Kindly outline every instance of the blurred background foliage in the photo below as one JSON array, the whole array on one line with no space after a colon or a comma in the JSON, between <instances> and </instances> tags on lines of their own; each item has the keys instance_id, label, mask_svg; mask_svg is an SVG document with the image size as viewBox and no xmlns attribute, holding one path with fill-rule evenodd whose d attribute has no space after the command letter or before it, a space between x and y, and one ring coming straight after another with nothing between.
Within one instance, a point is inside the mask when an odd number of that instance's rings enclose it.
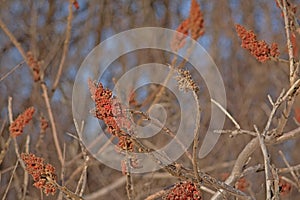
<instances>
[{"instance_id":1,"label":"blurred background foliage","mask_svg":"<svg viewBox=\"0 0 300 200\"><path fill-rule=\"evenodd\" d=\"M69 50L58 87L54 92L50 90L55 79L62 54L68 13L68 1L48 0L41 1L25 0L0 0L0 17L21 44L25 51L31 51L38 60L42 62L46 84L49 86L49 94L61 145L66 144L65 155L68 162L81 152L78 142L65 133L75 134L71 108L72 96L72 89L77 71L87 54L102 41L116 34L129 29L150 26L167 28L175 30L182 21L188 17L190 8L190 0L88 0L78 0L80 9L73 8L73 17ZM287 58L286 40L283 19L279 8L275 6L275 1L263 0L250 1L228 0L199 0L204 15L205 33L198 41L203 46L213 59L222 75L226 89L227 106L228 110L240 124L243 129L253 130L254 123L261 131L269 116L271 107L267 99L269 93L274 100L280 93L282 89L288 87L288 65L272 61L260 63L245 50L240 47L240 41L235 31L235 24L238 23L255 32L259 40L278 43L282 58ZM56 155L51 153L55 151L51 134L51 128L47 130L42 146L36 149L36 145L39 135L38 120L40 116L48 117L39 86L33 82L32 75L27 65L23 63L7 77L0 82L0 119L1 125L0 144L2 148L8 136L8 127L7 104L9 96L13 97L13 111L14 117L30 106L34 106L38 111L34 120L26 129L25 134L18 138L20 149L24 149L26 133L31 135L30 150L44 157L49 163L53 163L59 174L61 170ZM219 177L222 172L230 172L232 164L225 168L218 168L221 163L233 161L252 137L247 135L241 135L231 138L224 134L212 152L200 162L200 167L217 166L210 174ZM113 78L118 78L135 64L154 62L170 63L170 58L159 51L142 50L121 57L108 68ZM85 194L89 194L102 188L122 177L121 173L107 167L96 161L92 161L88 170L88 180ZM0 78L23 61L21 55L6 35L0 29ZM270 147L271 160L278 167L286 167L278 153L278 149L283 151L291 165L299 164L299 138L282 144ZM136 198L142 199L158 190L175 182L176 179L140 179L135 181ZM16 158L12 145L0 167L0 197L5 189L11 173L2 171L15 164ZM72 165L67 165L65 169L65 179L70 189L74 191L81 172L73 173L84 161L79 157ZM252 184L252 189L259 199L264 198L263 179L263 171L247 178ZM107 199L125 199L126 195L125 187L119 187L100 198ZM203 100L201 106L204 110L203 124L207 124L209 117L208 93L203 92ZM253 156L249 164L263 162L259 148ZM40 194L38 190L29 184L28 197L38 198ZM9 191L8 199L15 199L20 179ZM293 119L292 115L285 130L290 130L298 126ZM230 121L226 121L224 129L235 129ZM294 190L289 198L294 199L300 195ZM205 86L199 77L200 88L205 92ZM105 86L112 87L114 82L109 79ZM153 88L149 87L146 94L150 95ZM45 199L56 199L56 197L45 197ZM170 105L170 110L178 107ZM22 177L22 170L17 171ZM297 5L300 1L292 1Z\"/></svg>"}]
</instances>

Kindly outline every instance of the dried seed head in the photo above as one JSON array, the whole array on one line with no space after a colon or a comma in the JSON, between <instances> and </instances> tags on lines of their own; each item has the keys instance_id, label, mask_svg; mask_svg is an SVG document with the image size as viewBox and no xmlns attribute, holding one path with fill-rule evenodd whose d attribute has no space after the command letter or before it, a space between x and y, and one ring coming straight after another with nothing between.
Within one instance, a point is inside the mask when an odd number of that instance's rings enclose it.
<instances>
[{"instance_id":1,"label":"dried seed head","mask_svg":"<svg viewBox=\"0 0 300 200\"><path fill-rule=\"evenodd\" d=\"M192 0L191 3L189 18L188 18L181 23L175 31L179 32L183 34L175 34L171 42L171 48L173 51L177 51L185 45L186 40L185 40L190 30L190 34L193 39L196 40L204 34L204 19L203 14L200 9L200 5L198 4L197 0Z\"/></svg>"},{"instance_id":2,"label":"dried seed head","mask_svg":"<svg viewBox=\"0 0 300 200\"><path fill-rule=\"evenodd\" d=\"M33 154L23 153L22 152L21 157L25 164L27 172L32 176L34 181L35 181L34 186L43 190L43 192L47 195L51 194L54 195L57 189L57 186L48 180L56 181L54 180L56 179L55 168L50 164L46 164L44 163L44 159L36 156Z\"/></svg>"},{"instance_id":3,"label":"dried seed head","mask_svg":"<svg viewBox=\"0 0 300 200\"><path fill-rule=\"evenodd\" d=\"M22 134L23 132L24 127L29 123L32 118L33 115L35 111L34 107L29 107L31 108L26 109L23 113L18 116L10 126L9 128L10 134L12 137L16 137Z\"/></svg>"},{"instance_id":4,"label":"dried seed head","mask_svg":"<svg viewBox=\"0 0 300 200\"><path fill-rule=\"evenodd\" d=\"M106 125L109 133L117 137L119 140L117 147L118 150L124 150L133 151L133 147L134 147L132 139L131 139L126 136L128 133L124 131L130 131L132 126L131 120L130 120L128 115L123 107L117 98L113 97L111 90L103 87L102 83L96 83L89 80L88 84L90 89L91 97L96 105L94 113L97 118L103 121Z\"/></svg>"},{"instance_id":5,"label":"dried seed head","mask_svg":"<svg viewBox=\"0 0 300 200\"><path fill-rule=\"evenodd\" d=\"M41 62L37 61L34 57L32 52L28 51L30 52L27 52L27 63L30 68L31 68L33 75L34 81L36 82L40 80L41 78L41 72L40 74L41 66Z\"/></svg>"},{"instance_id":6,"label":"dried seed head","mask_svg":"<svg viewBox=\"0 0 300 200\"><path fill-rule=\"evenodd\" d=\"M236 26L236 30L239 37L241 38L242 42L241 46L246 49L250 51L250 52L258 61L263 62L264 62L268 60L272 57L276 58L279 56L278 45L275 43L272 44L271 47L264 41L263 40L259 41L256 38L256 36L253 31L250 30L248 31L242 26L238 24Z\"/></svg>"},{"instance_id":7,"label":"dried seed head","mask_svg":"<svg viewBox=\"0 0 300 200\"><path fill-rule=\"evenodd\" d=\"M187 70L178 69L177 71L178 77L177 75L176 79L178 83L179 89L185 91L185 92L189 90L196 92L200 91L199 90L199 88L195 82L192 78L189 71Z\"/></svg>"},{"instance_id":8,"label":"dried seed head","mask_svg":"<svg viewBox=\"0 0 300 200\"><path fill-rule=\"evenodd\" d=\"M169 190L167 194L164 198L166 200L171 200L184 199L197 200L201 200L202 198L201 193L197 188L194 183L190 182L184 182L177 184L170 190Z\"/></svg>"}]
</instances>

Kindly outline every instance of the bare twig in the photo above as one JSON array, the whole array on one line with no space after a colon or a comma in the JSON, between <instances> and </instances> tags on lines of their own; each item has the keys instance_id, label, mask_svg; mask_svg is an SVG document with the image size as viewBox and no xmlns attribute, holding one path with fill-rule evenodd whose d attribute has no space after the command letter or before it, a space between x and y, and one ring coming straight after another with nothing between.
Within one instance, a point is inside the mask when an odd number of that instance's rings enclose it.
<instances>
[{"instance_id":1,"label":"bare twig","mask_svg":"<svg viewBox=\"0 0 300 200\"><path fill-rule=\"evenodd\" d=\"M272 106L274 106L274 103L270 95L267 95L269 101Z\"/></svg>"},{"instance_id":2,"label":"bare twig","mask_svg":"<svg viewBox=\"0 0 300 200\"><path fill-rule=\"evenodd\" d=\"M0 128L0 137L2 138L3 131L5 128L5 124L6 126L7 121L8 120L4 119L2 124ZM2 144L2 143L1 142L1 144Z\"/></svg>"},{"instance_id":3,"label":"bare twig","mask_svg":"<svg viewBox=\"0 0 300 200\"><path fill-rule=\"evenodd\" d=\"M216 101L213 99L210 100L213 102L218 108L219 106L219 108L223 113L224 111L224 113L233 123L238 130L242 129L241 128L239 124L226 109L221 106L223 105L221 105Z\"/></svg>"},{"instance_id":4,"label":"bare twig","mask_svg":"<svg viewBox=\"0 0 300 200\"><path fill-rule=\"evenodd\" d=\"M11 166L7 168L0 171L0 179L1 181L1 176L6 173L12 170L13 170L14 166Z\"/></svg>"},{"instance_id":5,"label":"bare twig","mask_svg":"<svg viewBox=\"0 0 300 200\"><path fill-rule=\"evenodd\" d=\"M262 133L262 137L265 139L266 136L268 131L269 131L271 124L271 123L276 112L279 107L284 99L288 96L285 96L287 95L283 96L284 94L284 89L280 94L275 103L273 103L273 107L267 122L265 126L264 131ZM285 93L288 94L288 93L289 92Z\"/></svg>"},{"instance_id":6,"label":"bare twig","mask_svg":"<svg viewBox=\"0 0 300 200\"><path fill-rule=\"evenodd\" d=\"M193 168L195 176L197 179L197 186L200 190L200 185L202 180L198 172L199 171L198 164L198 151L200 136L200 125L201 109L199 104L199 100L196 92L192 90L194 99L196 102L196 107L197 115L195 121L196 126L194 132L193 150Z\"/></svg>"},{"instance_id":7,"label":"bare twig","mask_svg":"<svg viewBox=\"0 0 300 200\"><path fill-rule=\"evenodd\" d=\"M30 33L30 48L33 53L34 56L38 55L37 54L37 37L38 29L37 31L38 18L38 14L37 7L33 2L31 5L31 17L29 33Z\"/></svg>"},{"instance_id":8,"label":"bare twig","mask_svg":"<svg viewBox=\"0 0 300 200\"><path fill-rule=\"evenodd\" d=\"M59 185L59 184L50 177L46 176L48 177L46 177L48 182L54 185L65 195L66 195L67 198L74 200L83 200L85 199L81 197L71 191L64 186Z\"/></svg>"},{"instance_id":9,"label":"bare twig","mask_svg":"<svg viewBox=\"0 0 300 200\"><path fill-rule=\"evenodd\" d=\"M79 166L72 172L71 176L70 174L67 180L66 179L65 185L67 185L71 184L74 180L74 179L78 174L82 174L83 170L84 170L84 166Z\"/></svg>"},{"instance_id":10,"label":"bare twig","mask_svg":"<svg viewBox=\"0 0 300 200\"><path fill-rule=\"evenodd\" d=\"M229 132L231 138L232 137L233 137L239 134L245 134L253 136L257 136L257 134L255 132L241 129L240 130L236 129L237 130L216 130L213 132L218 133L226 134L226 133L228 134Z\"/></svg>"},{"instance_id":11,"label":"bare twig","mask_svg":"<svg viewBox=\"0 0 300 200\"><path fill-rule=\"evenodd\" d=\"M19 160L17 160L14 168L12 172L12 174L8 183L5 191L3 195L2 200L6 200L7 193L8 193L10 186L12 182L12 180L16 171L18 164Z\"/></svg>"},{"instance_id":12,"label":"bare twig","mask_svg":"<svg viewBox=\"0 0 300 200\"><path fill-rule=\"evenodd\" d=\"M87 154L86 150L83 145L80 139L78 138L76 138L78 141L80 145L84 159L83 169L79 180L77 185L75 193L80 195L81 197L83 194L86 186L87 172L89 157ZM75 119L73 119L77 133L78 135L82 135L82 133L84 126L84 121L82 121L81 126L81 128L79 128L78 124ZM79 187L81 183L81 188L79 192Z\"/></svg>"},{"instance_id":13,"label":"bare twig","mask_svg":"<svg viewBox=\"0 0 300 200\"><path fill-rule=\"evenodd\" d=\"M65 166L65 155L66 149L66 145L64 142L63 147L63 163L61 163L61 173L60 178L62 187L63 186L65 186L65 177L64 179L66 167ZM64 199L63 198L63 194L61 190L57 199L60 200Z\"/></svg>"},{"instance_id":14,"label":"bare twig","mask_svg":"<svg viewBox=\"0 0 300 200\"><path fill-rule=\"evenodd\" d=\"M245 163L250 156L258 146L261 143L258 137L256 137L250 141L239 155L234 166L230 175L226 180L225 183L229 184L230 185L234 184L241 175L242 170ZM271 122L276 112L276 111L283 101L292 93L294 86L292 86L285 94L283 90L281 93L274 104L272 110L265 127L263 132L262 135L264 137L266 136L270 128ZM221 198L221 193L217 192L212 199L216 200Z\"/></svg>"},{"instance_id":15,"label":"bare twig","mask_svg":"<svg viewBox=\"0 0 300 200\"><path fill-rule=\"evenodd\" d=\"M87 180L87 170L88 166L89 156L85 155L84 166L81 176L79 180L79 182L82 182L82 184L81 188L79 192L79 195L82 196L84 192L86 186Z\"/></svg>"},{"instance_id":16,"label":"bare twig","mask_svg":"<svg viewBox=\"0 0 300 200\"><path fill-rule=\"evenodd\" d=\"M151 195L144 199L147 200L154 200L159 198L165 195L167 191L168 190L162 189L164 190L161 190Z\"/></svg>"},{"instance_id":17,"label":"bare twig","mask_svg":"<svg viewBox=\"0 0 300 200\"><path fill-rule=\"evenodd\" d=\"M272 166L272 173L274 180L273 182L274 186L274 195L273 199L275 200L279 200L280 198L279 194L280 195L279 182L278 169L274 167L276 166Z\"/></svg>"},{"instance_id":18,"label":"bare twig","mask_svg":"<svg viewBox=\"0 0 300 200\"><path fill-rule=\"evenodd\" d=\"M264 171L264 166L261 164L256 164L258 165L251 166L247 168L244 170L243 171L240 177L244 177L250 174L252 174L258 172Z\"/></svg>"},{"instance_id":19,"label":"bare twig","mask_svg":"<svg viewBox=\"0 0 300 200\"><path fill-rule=\"evenodd\" d=\"M126 178L127 177L123 176L121 177L112 183L103 188L102 188L95 192L87 195L85 196L85 200L94 200L99 199L103 196L107 195L108 194L112 191L119 187L124 186L122 185L126 184ZM147 178L154 179L167 179L165 178L172 179L177 179L166 172L164 172L162 173L148 174L140 176L137 176L144 179L149 179ZM205 191L211 194L215 192L213 191L208 188L204 186L201 186L201 190Z\"/></svg>"},{"instance_id":20,"label":"bare twig","mask_svg":"<svg viewBox=\"0 0 300 200\"><path fill-rule=\"evenodd\" d=\"M290 171L291 174L295 181L297 185L298 191L300 188L300 186L299 179L292 168L291 167L286 158L281 150L280 149L279 153L281 156L284 162Z\"/></svg>"},{"instance_id":21,"label":"bare twig","mask_svg":"<svg viewBox=\"0 0 300 200\"><path fill-rule=\"evenodd\" d=\"M192 156L189 152L185 150L185 146L176 136L170 129L166 127L158 120L141 111L134 111L130 110L131 114L138 114L142 115L145 119L146 120L150 121L151 119L151 123L159 128L160 128L166 133L172 137L181 147L187 157L192 161Z\"/></svg>"},{"instance_id":22,"label":"bare twig","mask_svg":"<svg viewBox=\"0 0 300 200\"><path fill-rule=\"evenodd\" d=\"M25 62L23 60L22 62L18 64L14 67L8 72L0 78L0 83L2 81L15 71L17 69L22 66Z\"/></svg>"},{"instance_id":23,"label":"bare twig","mask_svg":"<svg viewBox=\"0 0 300 200\"><path fill-rule=\"evenodd\" d=\"M263 134L260 134L256 126L254 126L255 129L257 133L257 136L259 139L260 146L263 154L264 160L265 171L266 187L266 198L267 200L271 200L272 198L272 189L273 183L272 183L273 178L272 177L271 168L269 154L268 154L266 146L264 142L264 138ZM271 119L271 116L270 117Z\"/></svg>"},{"instance_id":24,"label":"bare twig","mask_svg":"<svg viewBox=\"0 0 300 200\"><path fill-rule=\"evenodd\" d=\"M281 5L281 1L277 0L277 2L281 9L283 13L285 26L286 35L289 59L289 63L290 73L289 72L290 85L292 86L295 82L298 76L296 72L297 68L295 64L295 59L293 53L293 47L290 36L290 29L291 29L289 21L287 8L287 4L286 0L282 0L282 4ZM283 111L279 120L278 126L277 129L277 135L281 136L284 128L286 124L288 117L290 113L295 100L296 95L292 95L292 98L288 98L287 105ZM296 89L295 94L299 87L298 85L298 87L294 89Z\"/></svg>"},{"instance_id":25,"label":"bare twig","mask_svg":"<svg viewBox=\"0 0 300 200\"><path fill-rule=\"evenodd\" d=\"M164 81L162 85L157 93L157 96L156 94L155 98L149 107L149 109L150 109L152 105L156 104L160 99L165 89L165 87L163 86L167 85L167 84L170 80L174 72L174 70L173 66L169 65L170 69L170 71ZM147 113L149 111L148 109Z\"/></svg>"},{"instance_id":26,"label":"bare twig","mask_svg":"<svg viewBox=\"0 0 300 200\"><path fill-rule=\"evenodd\" d=\"M294 139L300 136L300 127L299 127L295 129L285 133L281 136L270 140L271 141L267 141L267 142L271 142L272 144L276 144L284 142L284 141Z\"/></svg>"},{"instance_id":27,"label":"bare twig","mask_svg":"<svg viewBox=\"0 0 300 200\"><path fill-rule=\"evenodd\" d=\"M72 5L73 1L71 0L69 1L69 5L68 7L69 13L67 21L66 36L64 43L62 56L58 70L57 75L53 84L52 89L52 93L57 88L59 81L59 80L61 76L63 67L65 62L66 56L68 53L70 39L71 33L71 29L72 25L71 25L73 17Z\"/></svg>"},{"instance_id":28,"label":"bare twig","mask_svg":"<svg viewBox=\"0 0 300 200\"><path fill-rule=\"evenodd\" d=\"M277 58L274 57L270 57L271 60L277 62L286 63L284 64L289 64L289 61L288 60L276 57Z\"/></svg>"},{"instance_id":29,"label":"bare twig","mask_svg":"<svg viewBox=\"0 0 300 200\"><path fill-rule=\"evenodd\" d=\"M217 193L227 192L228 193L234 196L239 198L240 199L252 199L251 197L247 195L243 192L229 185L224 182L220 181L209 175L204 173L205 172L199 172L200 176L203 180L205 182L209 185L219 190Z\"/></svg>"},{"instance_id":30,"label":"bare twig","mask_svg":"<svg viewBox=\"0 0 300 200\"><path fill-rule=\"evenodd\" d=\"M1 28L9 38L11 41L16 47L19 51L21 55L27 63L27 59L26 54L24 50L21 45L10 31L1 19L0 20L0 26Z\"/></svg>"},{"instance_id":31,"label":"bare twig","mask_svg":"<svg viewBox=\"0 0 300 200\"><path fill-rule=\"evenodd\" d=\"M3 148L0 153L0 165L2 163L5 156L7 152L11 141L11 137L9 137L5 143Z\"/></svg>"},{"instance_id":32,"label":"bare twig","mask_svg":"<svg viewBox=\"0 0 300 200\"><path fill-rule=\"evenodd\" d=\"M290 179L284 176L281 176L281 179L291 184L295 187L297 188L298 187L296 183Z\"/></svg>"},{"instance_id":33,"label":"bare twig","mask_svg":"<svg viewBox=\"0 0 300 200\"><path fill-rule=\"evenodd\" d=\"M283 98L283 100L289 99L296 96L297 90L299 89L300 85L300 79L297 79L291 86Z\"/></svg>"},{"instance_id":34,"label":"bare twig","mask_svg":"<svg viewBox=\"0 0 300 200\"><path fill-rule=\"evenodd\" d=\"M99 197L103 196L109 193L113 190L124 185L126 182L126 178L127 177L123 176L122 177L116 180L112 183L103 188L102 188L99 190L95 192L89 194L84 197L85 199L86 200L94 200L99 199Z\"/></svg>"},{"instance_id":35,"label":"bare twig","mask_svg":"<svg viewBox=\"0 0 300 200\"><path fill-rule=\"evenodd\" d=\"M50 122L52 130L52 134L53 136L54 142L58 156L59 159L61 164L65 163L64 162L63 156L61 148L59 144L59 140L58 139L56 127L52 111L49 99L47 87L46 87L45 83L42 83L41 85L43 93L43 95L47 110L49 117Z\"/></svg>"},{"instance_id":36,"label":"bare twig","mask_svg":"<svg viewBox=\"0 0 300 200\"><path fill-rule=\"evenodd\" d=\"M0 152L0 166L7 152L11 141L11 137L8 137L7 141L4 144L4 139L0 134L1 144L2 146L3 144L2 150ZM7 123L6 119L2 124L0 132L2 134L5 127L6 122Z\"/></svg>"},{"instance_id":37,"label":"bare twig","mask_svg":"<svg viewBox=\"0 0 300 200\"><path fill-rule=\"evenodd\" d=\"M291 29L288 17L287 3L286 0L282 0L282 8L284 19L287 42L288 52L289 57L290 75L290 84L292 85L295 81L296 74L295 73L295 61L293 51L293 45L290 38L290 29Z\"/></svg>"},{"instance_id":38,"label":"bare twig","mask_svg":"<svg viewBox=\"0 0 300 200\"><path fill-rule=\"evenodd\" d=\"M24 174L23 189L23 195L22 200L25 200L27 189L28 185L28 181L29 179L27 170L24 170ZM29 134L28 134L26 138L25 152L28 153L29 153L30 136Z\"/></svg>"},{"instance_id":39,"label":"bare twig","mask_svg":"<svg viewBox=\"0 0 300 200\"><path fill-rule=\"evenodd\" d=\"M13 123L13 119L12 104L12 97L9 97L8 100L8 111L9 123L12 124Z\"/></svg>"},{"instance_id":40,"label":"bare twig","mask_svg":"<svg viewBox=\"0 0 300 200\"><path fill-rule=\"evenodd\" d=\"M130 163L128 156L128 151L126 150L125 164L126 168L125 174L126 180L126 189L128 200L132 200L133 198L133 185L132 174L131 176L129 161Z\"/></svg>"},{"instance_id":41,"label":"bare twig","mask_svg":"<svg viewBox=\"0 0 300 200\"><path fill-rule=\"evenodd\" d=\"M292 170L295 171L300 170L300 164L297 164L299 165L288 167L290 168L280 168L278 169L278 173L289 173L291 169Z\"/></svg>"},{"instance_id":42,"label":"bare twig","mask_svg":"<svg viewBox=\"0 0 300 200\"><path fill-rule=\"evenodd\" d=\"M235 163L230 175L226 180L225 183L229 185L233 185L240 177L242 173L242 168L243 170L244 165L253 152L255 151L259 144L259 140L256 136L256 138L253 138L244 148L238 156ZM222 199L222 195L221 192L217 192L211 199L213 200Z\"/></svg>"}]
</instances>

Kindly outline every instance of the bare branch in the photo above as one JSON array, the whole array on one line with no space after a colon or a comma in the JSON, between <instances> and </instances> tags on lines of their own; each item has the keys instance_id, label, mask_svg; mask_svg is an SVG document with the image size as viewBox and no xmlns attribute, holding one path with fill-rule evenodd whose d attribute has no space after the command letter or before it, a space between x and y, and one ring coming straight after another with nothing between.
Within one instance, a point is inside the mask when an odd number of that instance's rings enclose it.
<instances>
[{"instance_id":1,"label":"bare branch","mask_svg":"<svg viewBox=\"0 0 300 200\"><path fill-rule=\"evenodd\" d=\"M57 87L59 82L60 76L61 78L62 71L68 51L71 34L71 29L72 25L71 25L73 17L72 5L73 1L71 0L69 1L69 5L68 7L69 13L67 21L66 36L64 43L62 56L58 70L55 80L52 87L52 93Z\"/></svg>"},{"instance_id":2,"label":"bare branch","mask_svg":"<svg viewBox=\"0 0 300 200\"><path fill-rule=\"evenodd\" d=\"M239 124L232 116L227 110L222 107L222 105L221 105L213 99L211 99L212 102L221 109L224 113L233 123L238 130L242 129L241 128Z\"/></svg>"}]
</instances>

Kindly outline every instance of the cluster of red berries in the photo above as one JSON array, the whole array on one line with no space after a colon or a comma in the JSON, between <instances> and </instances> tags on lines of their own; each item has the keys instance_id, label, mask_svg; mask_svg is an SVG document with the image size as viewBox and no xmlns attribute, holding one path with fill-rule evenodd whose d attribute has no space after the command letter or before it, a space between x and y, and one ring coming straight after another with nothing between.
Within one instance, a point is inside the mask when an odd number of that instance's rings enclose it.
<instances>
[{"instance_id":1,"label":"cluster of red berries","mask_svg":"<svg viewBox=\"0 0 300 200\"><path fill-rule=\"evenodd\" d=\"M112 95L112 91L108 89L103 87L102 83L94 83L89 79L89 86L93 101L94 101L96 106L95 111L95 117L103 121L106 125L108 129L108 132L119 139L118 146L121 150L133 151L133 141L128 137L128 133L124 131L129 131L131 127L131 121L129 120L127 115L122 107L121 103Z\"/></svg>"},{"instance_id":2,"label":"cluster of red berries","mask_svg":"<svg viewBox=\"0 0 300 200\"><path fill-rule=\"evenodd\" d=\"M24 162L26 167L26 171L32 176L34 181L35 181L34 186L38 188L43 189L43 192L47 195L51 194L55 194L57 187L54 183L56 178L55 169L51 164L45 164L43 158L38 157L33 154L21 153L21 157Z\"/></svg>"},{"instance_id":3,"label":"cluster of red berries","mask_svg":"<svg viewBox=\"0 0 300 200\"><path fill-rule=\"evenodd\" d=\"M195 184L191 182L182 182L177 184L170 190L169 190L167 194L164 198L166 200L201 200L202 198L201 193L197 188Z\"/></svg>"},{"instance_id":4,"label":"cluster of red berries","mask_svg":"<svg viewBox=\"0 0 300 200\"><path fill-rule=\"evenodd\" d=\"M185 39L189 32L190 30L190 34L193 39L196 40L201 36L204 34L204 19L203 14L200 9L200 6L196 0L192 0L191 5L189 18L188 18L181 23L178 27L176 31L181 33L183 34L175 34L172 40L171 45L172 50L177 51L185 45Z\"/></svg>"},{"instance_id":5,"label":"cluster of red berries","mask_svg":"<svg viewBox=\"0 0 300 200\"><path fill-rule=\"evenodd\" d=\"M29 123L32 118L33 115L35 111L34 107L31 107L27 109L21 114L16 118L10 126L9 128L10 134L12 137L16 137L22 134L23 132L24 127Z\"/></svg>"},{"instance_id":6,"label":"cluster of red berries","mask_svg":"<svg viewBox=\"0 0 300 200\"><path fill-rule=\"evenodd\" d=\"M279 55L278 45L276 43L272 43L270 47L266 42L262 40L258 41L256 37L256 36L252 30L246 30L246 28L238 24L236 26L236 30L239 37L241 38L242 42L241 46L246 49L250 51L250 52L258 61L263 62L264 62L268 60L272 57L277 58Z\"/></svg>"}]
</instances>

